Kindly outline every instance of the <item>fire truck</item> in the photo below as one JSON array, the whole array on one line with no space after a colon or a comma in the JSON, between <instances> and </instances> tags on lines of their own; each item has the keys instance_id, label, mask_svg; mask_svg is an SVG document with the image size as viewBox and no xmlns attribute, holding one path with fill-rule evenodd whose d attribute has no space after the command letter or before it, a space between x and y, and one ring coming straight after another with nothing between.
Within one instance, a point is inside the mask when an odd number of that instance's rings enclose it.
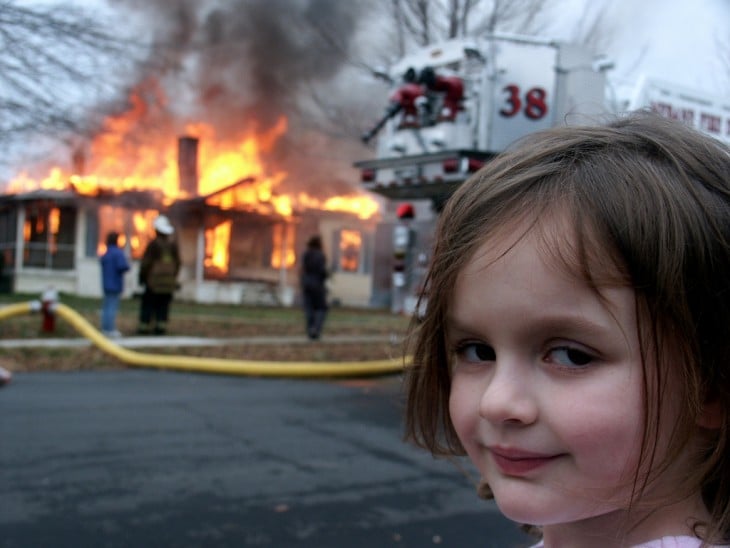
<instances>
[{"instance_id":1,"label":"fire truck","mask_svg":"<svg viewBox=\"0 0 730 548\"><path fill-rule=\"evenodd\" d=\"M679 119L730 143L730 99L716 97L654 80L640 80L632 97L623 102L609 99L606 73L613 65L607 58L596 56L580 45L523 36L499 34L479 39L457 39L426 47L407 56L379 75L391 84L390 95L384 115L361 137L365 143L376 142L375 158L357 162L364 188L394 200L431 199L438 210L446 197L473 172L515 140L531 132L566 123L575 124L600 121L608 114L647 107L669 117Z\"/></svg>"},{"instance_id":2,"label":"fire truck","mask_svg":"<svg viewBox=\"0 0 730 548\"><path fill-rule=\"evenodd\" d=\"M380 76L393 86L384 115L361 139L367 144L376 139L375 159L357 162L363 186L369 190L395 200L430 199L437 208L456 186L514 140L528 133L562 123L566 118L593 119L605 112L605 73L609 64L577 45L526 37L507 35L493 35L483 39L458 39L427 47L403 58Z\"/></svg>"},{"instance_id":3,"label":"fire truck","mask_svg":"<svg viewBox=\"0 0 730 548\"><path fill-rule=\"evenodd\" d=\"M719 139L730 142L730 101L654 80L641 80L630 97L617 98L608 84L606 72L614 66L607 58L595 55L580 45L523 36L499 34L473 39L457 39L426 47L405 57L378 75L389 83L389 94L384 114L362 137L363 142L375 144L375 158L356 162L364 188L388 198L393 215L385 220L378 236L383 245L390 238L391 272L375 272L374 295L387 294L394 312L413 312L414 296L419 293L419 278L427 261L435 216L456 187L509 144L528 133L562 124L594 123L620 111L650 108L665 116L681 120ZM401 207L410 201L431 203L430 211L419 217L411 207ZM380 262L375 268L387 268Z\"/></svg>"}]
</instances>

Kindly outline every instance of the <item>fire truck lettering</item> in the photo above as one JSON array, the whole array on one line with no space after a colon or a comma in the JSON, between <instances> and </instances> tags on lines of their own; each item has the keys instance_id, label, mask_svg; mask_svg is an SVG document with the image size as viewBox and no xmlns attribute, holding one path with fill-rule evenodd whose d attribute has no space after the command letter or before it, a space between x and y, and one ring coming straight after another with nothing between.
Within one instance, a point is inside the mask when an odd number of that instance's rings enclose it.
<instances>
[{"instance_id":1,"label":"fire truck lettering","mask_svg":"<svg viewBox=\"0 0 730 548\"><path fill-rule=\"evenodd\" d=\"M512 84L504 87L502 90L508 94L506 101L510 106L510 109L502 109L498 112L505 117L511 117L517 114L521 109L522 103L519 95L520 91L519 86Z\"/></svg>"},{"instance_id":2,"label":"fire truck lettering","mask_svg":"<svg viewBox=\"0 0 730 548\"><path fill-rule=\"evenodd\" d=\"M693 109L686 108L681 110L681 120L686 123L690 125L693 125L695 113Z\"/></svg>"},{"instance_id":3,"label":"fire truck lettering","mask_svg":"<svg viewBox=\"0 0 730 548\"><path fill-rule=\"evenodd\" d=\"M669 118L675 119L676 117L673 110L671 105L667 103L659 102L651 102L651 109L656 112L662 116Z\"/></svg>"},{"instance_id":4,"label":"fire truck lettering","mask_svg":"<svg viewBox=\"0 0 730 548\"><path fill-rule=\"evenodd\" d=\"M526 94L526 101L527 105L525 108L525 114L529 119L536 120L544 117L547 111L547 105L545 101L546 95L546 91L538 86L529 90Z\"/></svg>"},{"instance_id":5,"label":"fire truck lettering","mask_svg":"<svg viewBox=\"0 0 730 548\"><path fill-rule=\"evenodd\" d=\"M706 131L717 134L721 134L721 125L722 121L721 117L707 113L703 112L700 115L700 128Z\"/></svg>"},{"instance_id":6,"label":"fire truck lettering","mask_svg":"<svg viewBox=\"0 0 730 548\"><path fill-rule=\"evenodd\" d=\"M523 109L523 101L520 97L521 93L520 87L515 84L511 84L504 87L502 91L508 94L504 101L511 107L508 109L502 108L499 112L500 115L507 118L512 117L522 111L527 118L533 120L538 120L544 117L547 113L548 107L546 101L547 93L545 89L538 87L531 88L525 93L524 98L525 105Z\"/></svg>"}]
</instances>

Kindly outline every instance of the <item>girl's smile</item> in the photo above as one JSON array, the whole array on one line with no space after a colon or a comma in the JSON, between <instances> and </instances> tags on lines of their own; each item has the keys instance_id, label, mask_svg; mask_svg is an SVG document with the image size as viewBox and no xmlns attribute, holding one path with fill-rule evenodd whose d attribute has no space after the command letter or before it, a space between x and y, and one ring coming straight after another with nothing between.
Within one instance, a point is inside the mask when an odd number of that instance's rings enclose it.
<instances>
[{"instance_id":1,"label":"girl's smile","mask_svg":"<svg viewBox=\"0 0 730 548\"><path fill-rule=\"evenodd\" d=\"M552 455L545 455L513 448L494 446L486 448L490 453L497 467L504 475L517 477L529 475L530 472L553 462L561 456L560 454Z\"/></svg>"}]
</instances>

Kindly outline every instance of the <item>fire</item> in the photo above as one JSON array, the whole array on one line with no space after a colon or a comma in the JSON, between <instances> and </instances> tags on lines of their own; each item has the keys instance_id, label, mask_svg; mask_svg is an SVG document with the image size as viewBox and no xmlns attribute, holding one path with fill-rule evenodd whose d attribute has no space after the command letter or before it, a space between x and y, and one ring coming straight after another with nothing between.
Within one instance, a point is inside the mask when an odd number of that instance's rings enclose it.
<instances>
[{"instance_id":1,"label":"fire","mask_svg":"<svg viewBox=\"0 0 730 548\"><path fill-rule=\"evenodd\" d=\"M94 196L101 192L116 193L133 190L146 190L161 193L163 204L168 205L181 198L190 198L188 191L180 188L176 136L172 134L166 135L164 141L144 140L129 136L146 111L139 93L133 93L130 99L130 108L125 114L107 117L103 131L91 142L89 159L79 163L79 168L89 173L77 172L57 166L50 167L46 176L34 179L26 172L21 172L9 182L7 190L10 194L41 189L52 190L64 190L73 189L80 194ZM235 140L220 139L211 125L200 122L187 124L185 133L200 140L198 194L204 196L213 194L241 180L248 179L252 181L250 188L227 191L210 199L209 203L225 208L246 207L264 214L273 212L289 218L297 207L354 213L362 218L368 218L378 212L379 204L367 195L340 196L321 200L304 193L284 194L278 189L288 176L286 171L272 171L262 159L288 130L288 119L282 115L272 127L261 131L254 127L246 134Z\"/></svg>"},{"instance_id":2,"label":"fire","mask_svg":"<svg viewBox=\"0 0 730 548\"><path fill-rule=\"evenodd\" d=\"M232 221L226 221L211 229L205 230L205 256L204 265L209 268L213 268L223 272L227 272L229 261L229 256L228 245L230 238Z\"/></svg>"},{"instance_id":3,"label":"fire","mask_svg":"<svg viewBox=\"0 0 730 548\"><path fill-rule=\"evenodd\" d=\"M31 178L27 173L22 172L9 183L8 192L12 194L25 191L29 191L41 189L54 190L64 190L69 188L69 175L58 167L50 168L48 175L40 179Z\"/></svg>"},{"instance_id":4,"label":"fire","mask_svg":"<svg viewBox=\"0 0 730 548\"><path fill-rule=\"evenodd\" d=\"M239 142L229 143L221 142L217 139L214 128L207 124L199 123L189 124L186 128L187 133L200 139L200 154L201 174L199 182L199 191L200 195L206 195L245 177L251 177L266 180L266 171L261 159L262 153L267 153L271 151L277 139L286 133L288 126L287 118L282 116L272 128L262 132L253 131Z\"/></svg>"},{"instance_id":5,"label":"fire","mask_svg":"<svg viewBox=\"0 0 730 548\"><path fill-rule=\"evenodd\" d=\"M120 235L118 245L124 247L127 243L125 234L130 233L129 244L132 258L140 259L148 242L154 238L154 231L151 225L158 213L155 209L139 210L131 212L124 208L104 204L99 207L100 240L97 246L97 254L102 255L106 250L106 235L113 231ZM127 226L131 229L126 230Z\"/></svg>"},{"instance_id":6,"label":"fire","mask_svg":"<svg viewBox=\"0 0 730 548\"><path fill-rule=\"evenodd\" d=\"M293 210L289 201L273 195L272 187L276 185L286 174L280 173L261 182L256 182L252 180L246 181L212 195L206 199L206 203L224 209L231 209L243 206L263 214L277 213L285 217L290 217Z\"/></svg>"},{"instance_id":7,"label":"fire","mask_svg":"<svg viewBox=\"0 0 730 548\"><path fill-rule=\"evenodd\" d=\"M251 121L247 121L247 130L232 139L221 139L211 125L201 122L190 123L183 128L185 135L197 140L197 188L181 188L179 167L177 131L160 117L167 100L160 87L148 81L130 96L128 109L120 114L107 117L101 130L84 151L78 150L74 153L72 169L55 166L49 167L45 176L34 178L26 172L19 173L6 187L9 194L36 190L72 190L86 196L112 195L130 191L146 191L157 198L161 206L169 206L177 200L205 196L206 204L223 209L249 210L265 215L277 214L285 221L273 230L271 265L291 267L294 263L294 225L289 221L296 212L307 209L346 212L367 220L379 211L379 203L369 196L357 194L320 199L305 193L287 193L282 190L290 174L266 164L266 157L288 130L288 119L282 115L271 127L261 128ZM148 209L132 212L121 207L101 205L99 209L99 241L96 251L104 253L106 236L111 230L128 236L133 258L139 258L146 245L155 235L150 225L159 211ZM227 272L231 225L230 220L205 231L205 266ZM48 221L59 223L57 215Z\"/></svg>"},{"instance_id":8,"label":"fire","mask_svg":"<svg viewBox=\"0 0 730 548\"><path fill-rule=\"evenodd\" d=\"M50 246L50 252L54 255L57 251L57 238L59 230L60 224L60 210L55 207L50 210L49 215L49 230L51 239Z\"/></svg>"},{"instance_id":9,"label":"fire","mask_svg":"<svg viewBox=\"0 0 730 548\"><path fill-rule=\"evenodd\" d=\"M273 249L271 261L271 267L278 268L284 267L289 268L293 266L296 260L294 245L294 226L291 224L279 224L274 227L273 238Z\"/></svg>"},{"instance_id":10,"label":"fire","mask_svg":"<svg viewBox=\"0 0 730 548\"><path fill-rule=\"evenodd\" d=\"M343 271L354 272L358 271L360 250L362 245L362 236L360 232L355 230L342 230L340 238L340 264Z\"/></svg>"},{"instance_id":11,"label":"fire","mask_svg":"<svg viewBox=\"0 0 730 548\"><path fill-rule=\"evenodd\" d=\"M377 213L379 209L379 204L367 196L356 196L352 197L344 196L336 196L328 199L321 203L319 207L324 210L333 211L347 211L355 214L362 219L368 219Z\"/></svg>"}]
</instances>

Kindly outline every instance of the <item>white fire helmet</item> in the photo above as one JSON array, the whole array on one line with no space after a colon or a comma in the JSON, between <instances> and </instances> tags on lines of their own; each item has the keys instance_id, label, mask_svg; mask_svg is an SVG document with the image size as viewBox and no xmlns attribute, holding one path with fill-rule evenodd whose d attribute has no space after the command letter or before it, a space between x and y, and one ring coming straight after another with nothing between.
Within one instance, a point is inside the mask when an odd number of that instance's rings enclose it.
<instances>
[{"instance_id":1,"label":"white fire helmet","mask_svg":"<svg viewBox=\"0 0 730 548\"><path fill-rule=\"evenodd\" d=\"M155 220L153 226L156 231L160 233L165 235L169 235L173 234L174 230L173 226L165 215L159 215Z\"/></svg>"}]
</instances>

